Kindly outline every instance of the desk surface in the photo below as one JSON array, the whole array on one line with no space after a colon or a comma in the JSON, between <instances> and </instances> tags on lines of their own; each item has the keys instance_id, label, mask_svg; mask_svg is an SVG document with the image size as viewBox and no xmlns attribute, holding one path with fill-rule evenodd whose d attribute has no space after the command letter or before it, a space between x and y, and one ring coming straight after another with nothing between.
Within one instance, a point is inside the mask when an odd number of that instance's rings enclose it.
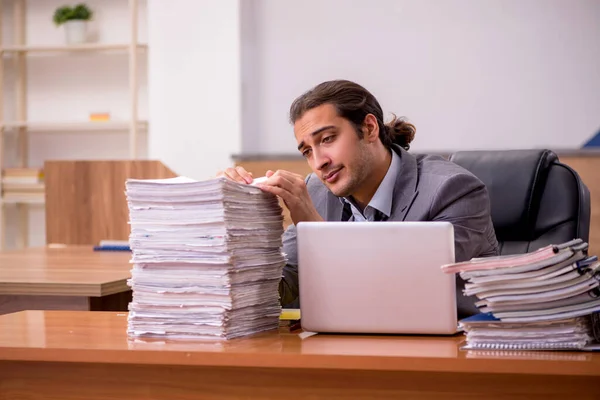
<instances>
[{"instance_id":1,"label":"desk surface","mask_svg":"<svg viewBox=\"0 0 600 400\"><path fill-rule=\"evenodd\" d=\"M273 331L246 338L223 341L202 341L174 342L129 340L126 334L127 314L110 312L26 311L0 316L0 361L35 361L153 365L164 365L293 369L306 369L437 372L581 376L600 376L600 354L579 352L491 352L466 351L458 349L463 336L449 337L426 337L327 335L310 335L283 331Z\"/></svg>"},{"instance_id":2,"label":"desk surface","mask_svg":"<svg viewBox=\"0 0 600 400\"><path fill-rule=\"evenodd\" d=\"M128 263L132 255L128 252L94 252L92 246L70 246L63 248L33 248L14 251L0 252L0 295L42 295L103 296L128 291L127 280L130 276L131 265Z\"/></svg>"}]
</instances>

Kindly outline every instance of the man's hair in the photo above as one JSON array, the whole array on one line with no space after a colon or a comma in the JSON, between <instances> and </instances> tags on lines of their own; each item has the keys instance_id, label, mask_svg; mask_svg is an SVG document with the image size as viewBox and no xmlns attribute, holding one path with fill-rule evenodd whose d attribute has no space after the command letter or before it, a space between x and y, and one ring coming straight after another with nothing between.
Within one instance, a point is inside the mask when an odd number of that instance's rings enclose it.
<instances>
[{"instance_id":1,"label":"man's hair","mask_svg":"<svg viewBox=\"0 0 600 400\"><path fill-rule=\"evenodd\" d=\"M379 138L385 147L390 148L394 143L408 150L416 132L415 126L404 119L394 116L390 123L384 124L382 108L376 98L365 88L353 82L346 80L334 80L321 83L298 97L292 104L290 108L290 121L292 125L308 111L324 104L330 104L334 106L339 116L351 122L360 138L363 138L362 124L369 113L375 116L379 129Z\"/></svg>"}]
</instances>

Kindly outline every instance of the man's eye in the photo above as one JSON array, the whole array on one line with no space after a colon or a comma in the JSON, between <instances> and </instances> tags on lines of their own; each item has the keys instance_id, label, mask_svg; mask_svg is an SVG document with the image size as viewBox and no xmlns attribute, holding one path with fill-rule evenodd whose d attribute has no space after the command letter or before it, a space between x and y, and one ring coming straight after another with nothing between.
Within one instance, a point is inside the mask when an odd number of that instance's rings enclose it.
<instances>
[{"instance_id":1,"label":"man's eye","mask_svg":"<svg viewBox=\"0 0 600 400\"><path fill-rule=\"evenodd\" d=\"M304 157L308 157L310 154L311 149L307 149L303 151L302 154Z\"/></svg>"},{"instance_id":2,"label":"man's eye","mask_svg":"<svg viewBox=\"0 0 600 400\"><path fill-rule=\"evenodd\" d=\"M322 142L326 143L331 141L333 139L333 135L329 136L327 136L322 139Z\"/></svg>"}]
</instances>

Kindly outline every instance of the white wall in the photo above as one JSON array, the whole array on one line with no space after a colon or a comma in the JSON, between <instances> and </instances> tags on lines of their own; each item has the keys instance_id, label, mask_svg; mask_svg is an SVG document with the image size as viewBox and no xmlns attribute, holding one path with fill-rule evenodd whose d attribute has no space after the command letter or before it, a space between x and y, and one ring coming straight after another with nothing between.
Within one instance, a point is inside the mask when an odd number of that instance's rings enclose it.
<instances>
[{"instance_id":1,"label":"white wall","mask_svg":"<svg viewBox=\"0 0 600 400\"><path fill-rule=\"evenodd\" d=\"M454 149L536 147L571 148L580 146L600 128L600 45L600 3L596 0L420 0L307 0L295 2L280 0L141 0L139 40L149 42L148 66L144 55L140 59L140 118L150 119L149 139L140 144L141 154L164 162L180 174L202 179L231 164L232 153L296 153L292 130L287 120L289 106L295 97L323 80L338 78L354 79L377 95L388 117L392 111L410 118L418 127L415 151L450 151ZM125 54L62 54L58 55L30 56L28 72L28 108L31 121L85 120L92 111L109 111L115 118L127 118L127 58ZM30 161L36 167L48 159L122 159L128 157L126 133L80 132L64 134L33 133L31 137ZM99 42L123 42L127 40L127 0L88 0L96 15L91 28ZM62 0L32 0L28 2L28 42L34 44L62 44L64 32L52 24L51 15ZM32 245L44 244L43 209L32 210L30 236ZM5 62L5 112L8 120L14 115L11 64ZM4 0L3 43L11 43L11 1ZM14 159L14 138L7 134L7 159ZM14 211L9 210L8 224L14 237L16 222Z\"/></svg>"},{"instance_id":2,"label":"white wall","mask_svg":"<svg viewBox=\"0 0 600 400\"><path fill-rule=\"evenodd\" d=\"M239 0L148 0L148 15L149 39L151 47L149 58L149 105L150 117L149 156L154 159L160 159L179 174L199 179L214 176L217 171L230 165L231 154L241 152L241 81L240 8Z\"/></svg>"},{"instance_id":3,"label":"white wall","mask_svg":"<svg viewBox=\"0 0 600 400\"><path fill-rule=\"evenodd\" d=\"M295 97L321 81L340 78L355 80L368 88L379 100L387 117L392 112L406 116L417 125L417 136L412 148L417 151L444 151L473 148L508 148L527 147L578 148L600 128L600 22L600 2L596 0L444 0L379 0L375 1L319 0L290 1L272 0L252 0L256 41L254 45L259 85L250 105L259 118L244 130L254 137L245 141L244 151L267 153L295 153L295 145L292 130L287 120L289 106Z\"/></svg>"},{"instance_id":4,"label":"white wall","mask_svg":"<svg viewBox=\"0 0 600 400\"><path fill-rule=\"evenodd\" d=\"M28 58L27 79L27 97L28 119L35 122L56 122L87 121L91 112L110 112L112 120L125 120L129 118L129 105L128 60L126 52L106 53L29 54ZM117 131L103 132L90 132L48 133L35 132L30 134L29 166L40 167L45 160L72 159L125 159L129 157L127 131ZM129 19L128 0L86 0L86 4L94 11L94 19L90 24L90 36L93 41L101 43L125 43L129 41ZM67 3L61 0L29 0L27 4L27 43L34 45L64 45L64 30L53 25L52 18L54 10L59 6ZM37 246L45 244L45 214L42 206L33 206L30 211L29 230L30 245ZM9 58L5 57L4 102L5 120L14 120L14 70ZM142 51L139 58L139 119L148 119L146 71L146 56ZM2 28L4 45L13 44L12 0L3 2ZM7 248L15 247L18 223L16 208L9 205L7 212ZM5 166L14 166L16 161L15 136L9 133L5 137ZM147 43L146 24L146 1L140 0L138 41ZM140 132L139 154L144 158L147 153L146 133Z\"/></svg>"},{"instance_id":5,"label":"white wall","mask_svg":"<svg viewBox=\"0 0 600 400\"><path fill-rule=\"evenodd\" d=\"M254 0L241 0L240 5L241 61L242 117L241 115L242 125L242 140L241 147L245 153L261 153L260 142L255 138L261 134L256 130L260 122L256 104L261 88L262 83L260 79L262 75L260 71L262 67L260 54L260 41L258 36L257 15L258 7L256 7Z\"/></svg>"}]
</instances>

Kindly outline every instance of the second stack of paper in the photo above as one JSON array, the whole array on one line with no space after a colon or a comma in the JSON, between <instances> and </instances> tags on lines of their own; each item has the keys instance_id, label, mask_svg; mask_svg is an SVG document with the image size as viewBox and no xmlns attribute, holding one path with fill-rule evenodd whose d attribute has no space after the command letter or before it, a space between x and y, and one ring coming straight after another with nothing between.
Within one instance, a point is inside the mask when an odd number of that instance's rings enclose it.
<instances>
[{"instance_id":1,"label":"second stack of paper","mask_svg":"<svg viewBox=\"0 0 600 400\"><path fill-rule=\"evenodd\" d=\"M483 312L460 321L459 325L465 330L467 340L466 349L510 349L547 350L584 349L599 339L593 336L592 315L600 310L600 301L598 289L600 282L600 264L595 256L587 256L588 244L579 238L568 242L544 247L530 253L475 259L465 262L446 265L441 268L448 273L458 273L466 281L464 294L479 298L475 305Z\"/></svg>"}]
</instances>

